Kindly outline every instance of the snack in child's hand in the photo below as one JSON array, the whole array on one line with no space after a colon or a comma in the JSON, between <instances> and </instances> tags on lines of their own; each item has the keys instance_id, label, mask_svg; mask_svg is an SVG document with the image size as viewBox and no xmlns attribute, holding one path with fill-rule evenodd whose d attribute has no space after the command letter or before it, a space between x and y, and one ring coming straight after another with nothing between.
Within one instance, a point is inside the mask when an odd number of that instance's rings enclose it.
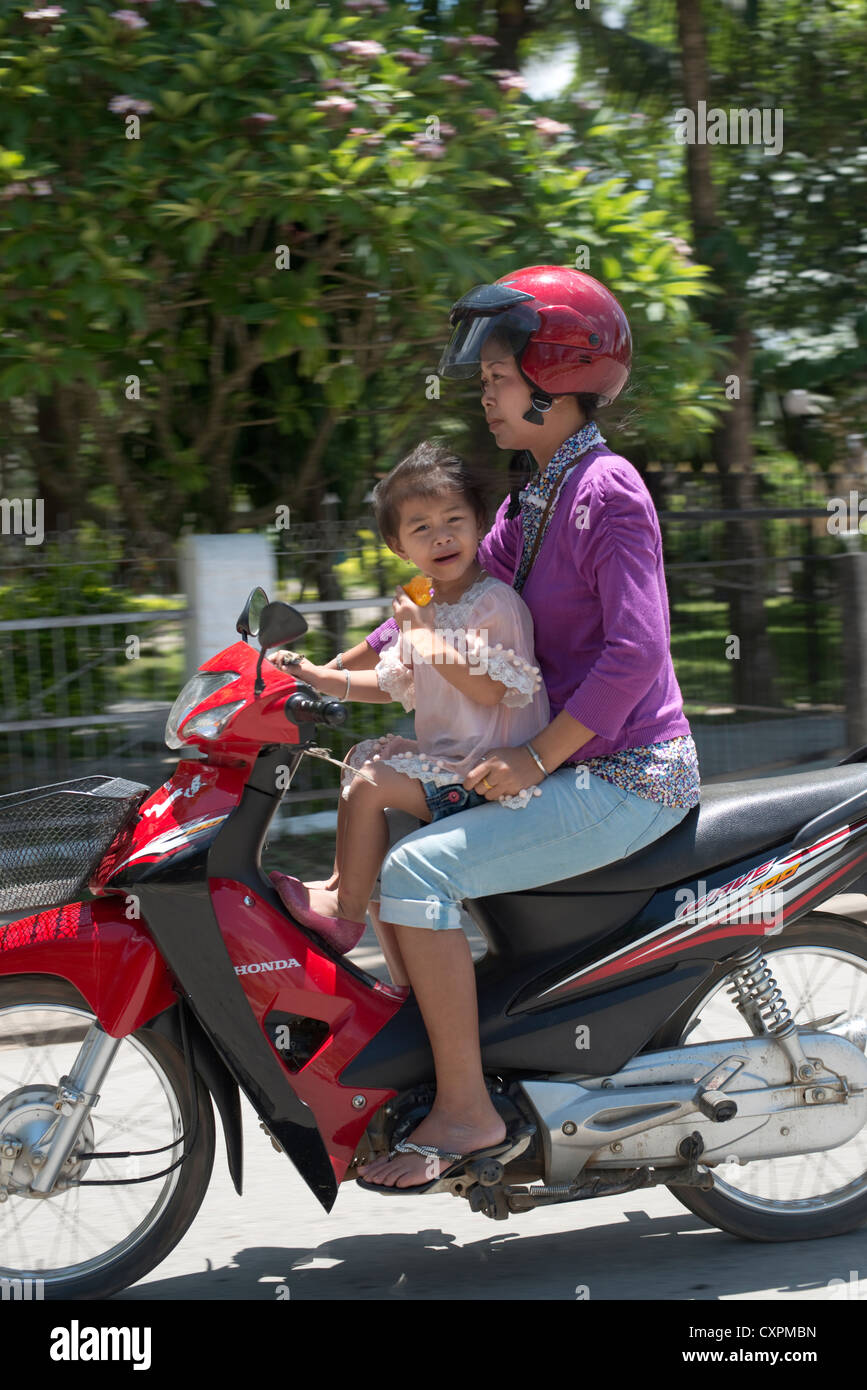
<instances>
[{"instance_id":1,"label":"snack in child's hand","mask_svg":"<svg viewBox=\"0 0 867 1390\"><path fill-rule=\"evenodd\" d=\"M424 607L431 603L433 579L425 575L416 575L409 583L402 586L410 598L419 606Z\"/></svg>"}]
</instances>

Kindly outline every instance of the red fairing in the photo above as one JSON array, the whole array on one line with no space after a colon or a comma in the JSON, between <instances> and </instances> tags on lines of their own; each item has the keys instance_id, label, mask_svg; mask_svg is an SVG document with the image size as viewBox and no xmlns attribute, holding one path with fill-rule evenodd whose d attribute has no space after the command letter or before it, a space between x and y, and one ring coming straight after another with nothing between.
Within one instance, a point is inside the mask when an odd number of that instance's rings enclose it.
<instances>
[{"instance_id":1,"label":"red fairing","mask_svg":"<svg viewBox=\"0 0 867 1390\"><path fill-rule=\"evenodd\" d=\"M205 739L190 735L190 746L200 748L211 760L216 755L231 755L252 764L264 743L298 744L300 736L297 726L285 716L285 701L296 689L298 684L293 676L280 670L266 658L262 663L261 673L264 683L263 693L256 698L254 691L258 655L248 643L238 641L198 667L200 672L237 671L239 675L237 680L212 694L195 707L180 726L179 737L185 737L185 725L198 714L243 700L245 705L231 716L226 727L217 738Z\"/></svg>"},{"instance_id":2,"label":"red fairing","mask_svg":"<svg viewBox=\"0 0 867 1390\"><path fill-rule=\"evenodd\" d=\"M378 1107L397 1093L392 1090L361 1090L340 1085L338 1076L399 1009L408 991L379 983L372 989L317 949L314 943L302 930L244 886L230 879L209 879L212 900L226 947L253 1011L264 1031L264 1018L274 1010L326 1021L331 1031L309 1062L295 1073L286 1068L293 1090L312 1109L338 1182L342 1180L363 1133ZM361 1095L367 1103L360 1108L351 1101ZM274 1054L285 1065L276 1048Z\"/></svg>"},{"instance_id":3,"label":"red fairing","mask_svg":"<svg viewBox=\"0 0 867 1390\"><path fill-rule=\"evenodd\" d=\"M178 1001L170 976L156 947L139 922L124 917L125 905L122 899L109 899L86 903L69 904L17 920L0 929L0 976L42 973L65 979L80 991L106 1032L115 1037L126 1036Z\"/></svg>"},{"instance_id":4,"label":"red fairing","mask_svg":"<svg viewBox=\"0 0 867 1390\"><path fill-rule=\"evenodd\" d=\"M143 864L162 860L202 838L212 835L218 826L238 805L249 774L249 765L211 765L200 761L182 760L178 764L172 778L151 794L138 810L138 818L131 832L111 845L88 886L96 894L129 864Z\"/></svg>"}]
</instances>

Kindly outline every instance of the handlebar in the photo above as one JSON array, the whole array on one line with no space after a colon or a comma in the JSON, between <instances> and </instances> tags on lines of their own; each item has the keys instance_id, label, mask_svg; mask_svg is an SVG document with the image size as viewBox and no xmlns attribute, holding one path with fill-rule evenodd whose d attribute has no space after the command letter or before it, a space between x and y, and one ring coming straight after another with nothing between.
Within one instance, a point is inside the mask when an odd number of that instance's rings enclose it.
<instances>
[{"instance_id":1,"label":"handlebar","mask_svg":"<svg viewBox=\"0 0 867 1390\"><path fill-rule=\"evenodd\" d=\"M322 723L331 727L340 727L346 723L346 708L340 701L334 698L309 697L297 691L288 698L284 707L287 718L296 723Z\"/></svg>"}]
</instances>

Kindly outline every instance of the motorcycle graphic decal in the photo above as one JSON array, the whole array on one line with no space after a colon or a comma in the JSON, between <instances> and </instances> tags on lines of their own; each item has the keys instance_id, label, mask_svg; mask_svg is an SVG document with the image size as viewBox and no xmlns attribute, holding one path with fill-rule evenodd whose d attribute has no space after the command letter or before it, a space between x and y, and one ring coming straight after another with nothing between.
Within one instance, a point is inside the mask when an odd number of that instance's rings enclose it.
<instances>
[{"instance_id":1,"label":"motorcycle graphic decal","mask_svg":"<svg viewBox=\"0 0 867 1390\"><path fill-rule=\"evenodd\" d=\"M635 943L628 944L604 958L539 991L534 1002L556 1003L589 985L611 980L629 971L682 952L687 944L691 952L702 946L727 937L773 936L818 896L827 896L827 891L836 880L867 859L867 850L852 859L852 837L865 828L863 821L830 834L805 851L800 849L778 860L770 860L693 903L682 904L675 913L676 927L670 920ZM705 908L700 920L686 921ZM779 887L785 881L789 892Z\"/></svg>"},{"instance_id":2,"label":"motorcycle graphic decal","mask_svg":"<svg viewBox=\"0 0 867 1390\"><path fill-rule=\"evenodd\" d=\"M132 863L149 859L156 859L170 855L185 847L225 820L231 812L226 812L181 825L175 826L152 839L148 841L146 845L132 853L118 864L113 871L113 876L117 875L118 871Z\"/></svg>"}]
</instances>

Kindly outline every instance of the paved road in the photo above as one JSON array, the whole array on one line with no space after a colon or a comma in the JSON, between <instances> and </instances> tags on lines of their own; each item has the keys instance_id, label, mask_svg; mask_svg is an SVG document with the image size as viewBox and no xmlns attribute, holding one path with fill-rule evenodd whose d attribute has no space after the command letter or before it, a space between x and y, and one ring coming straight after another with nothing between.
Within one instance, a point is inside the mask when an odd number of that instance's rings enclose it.
<instances>
[{"instance_id":1,"label":"paved road","mask_svg":"<svg viewBox=\"0 0 867 1390\"><path fill-rule=\"evenodd\" d=\"M449 1195L385 1197L344 1184L331 1215L324 1213L285 1157L274 1151L245 1102L245 1194L239 1200L229 1181L220 1137L211 1189L189 1233L161 1267L116 1300L451 1300L573 1300L577 1298L633 1300L829 1300L842 1294L832 1279L852 1280L846 1296L867 1298L867 1230L826 1241L765 1245L743 1242L704 1225L663 1189L525 1213L498 1224L470 1212L464 1202ZM867 920L867 902L862 895L843 895L828 902L829 910ZM366 937L353 954L365 968L385 974L374 941ZM481 950L481 937L472 938L475 951Z\"/></svg>"}]
</instances>

